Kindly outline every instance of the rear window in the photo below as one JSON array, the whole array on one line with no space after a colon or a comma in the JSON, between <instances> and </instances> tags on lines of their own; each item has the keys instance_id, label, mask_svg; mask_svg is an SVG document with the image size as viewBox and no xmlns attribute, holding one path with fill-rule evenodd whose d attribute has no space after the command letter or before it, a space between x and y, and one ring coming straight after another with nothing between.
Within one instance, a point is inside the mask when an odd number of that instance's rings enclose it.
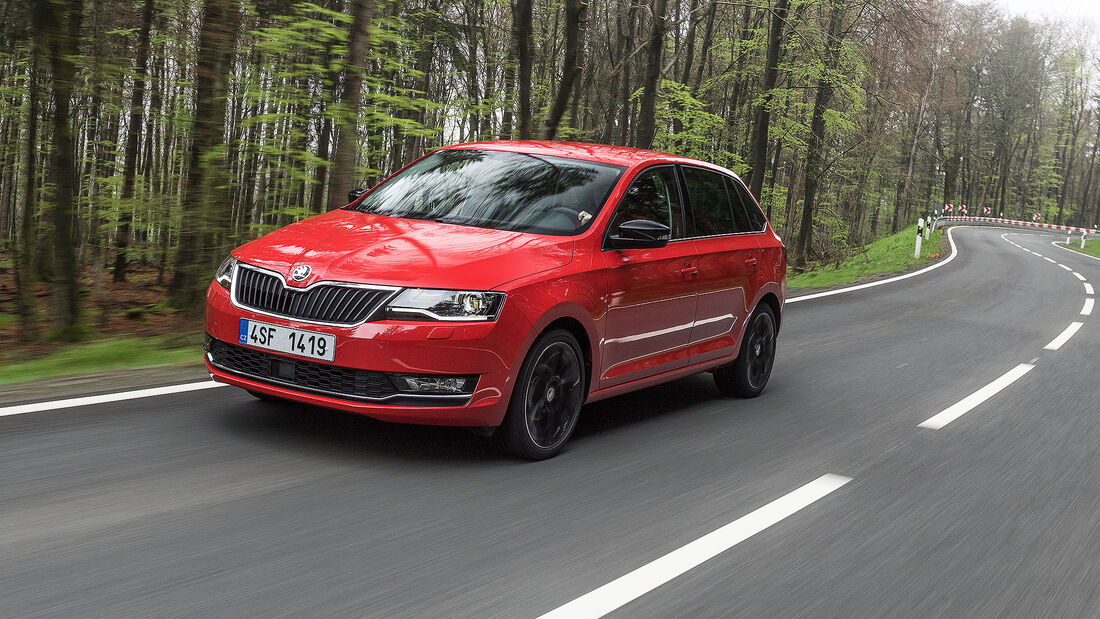
<instances>
[{"instance_id":1,"label":"rear window","mask_svg":"<svg viewBox=\"0 0 1100 619\"><path fill-rule=\"evenodd\" d=\"M734 200L735 206L735 210L739 206L746 214L749 227L748 230L755 232L759 232L764 230L766 226L766 219L764 215L746 187L740 182L734 179L726 177L727 183L731 189L730 194Z\"/></svg>"},{"instance_id":2,"label":"rear window","mask_svg":"<svg viewBox=\"0 0 1100 619\"><path fill-rule=\"evenodd\" d=\"M683 171L688 199L694 224L694 236L710 236L749 231L750 227L747 215L743 209L733 209L727 190L724 175L708 170L685 166Z\"/></svg>"},{"instance_id":3,"label":"rear window","mask_svg":"<svg viewBox=\"0 0 1100 619\"><path fill-rule=\"evenodd\" d=\"M609 164L523 153L461 149L437 151L415 163L370 192L349 209L386 216L442 222L476 227L554 235L574 235L586 230L599 213L625 168Z\"/></svg>"}]
</instances>

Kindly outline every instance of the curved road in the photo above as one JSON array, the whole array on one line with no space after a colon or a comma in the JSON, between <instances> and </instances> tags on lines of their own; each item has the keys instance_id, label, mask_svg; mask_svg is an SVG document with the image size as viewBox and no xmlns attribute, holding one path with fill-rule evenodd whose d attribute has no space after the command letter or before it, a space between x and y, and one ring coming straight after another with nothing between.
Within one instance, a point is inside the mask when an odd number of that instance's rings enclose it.
<instances>
[{"instance_id":1,"label":"curved road","mask_svg":"<svg viewBox=\"0 0 1100 619\"><path fill-rule=\"evenodd\" d=\"M572 441L557 459L536 463L512 461L463 431L388 425L342 413L259 402L230 387L0 418L0 616L241 616L534 617L557 610L564 616L664 617L741 616L1086 616L1100 610L1100 311L1086 315L1087 284L1100 285L1100 261L1050 245L1059 235L998 228L957 228L958 257L940 268L903 281L788 305L771 385L762 397L746 401L719 399L708 375L696 377L588 406ZM822 476L839 483L753 534L742 528ZM1082 326L1055 349L1072 322ZM718 530L734 532L733 538L703 537Z\"/></svg>"}]
</instances>

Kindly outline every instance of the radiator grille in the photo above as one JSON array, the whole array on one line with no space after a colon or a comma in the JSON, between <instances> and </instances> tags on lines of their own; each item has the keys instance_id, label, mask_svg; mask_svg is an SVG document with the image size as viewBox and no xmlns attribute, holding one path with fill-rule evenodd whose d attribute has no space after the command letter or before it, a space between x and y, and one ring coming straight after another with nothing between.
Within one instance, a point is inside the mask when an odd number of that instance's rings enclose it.
<instances>
[{"instance_id":1,"label":"radiator grille","mask_svg":"<svg viewBox=\"0 0 1100 619\"><path fill-rule=\"evenodd\" d=\"M392 294L392 290L357 287L334 284L316 285L304 290L296 290L285 287L279 276L239 265L233 286L235 298L238 304L257 311L309 322L340 324L357 324L370 319L372 315Z\"/></svg>"}]
</instances>

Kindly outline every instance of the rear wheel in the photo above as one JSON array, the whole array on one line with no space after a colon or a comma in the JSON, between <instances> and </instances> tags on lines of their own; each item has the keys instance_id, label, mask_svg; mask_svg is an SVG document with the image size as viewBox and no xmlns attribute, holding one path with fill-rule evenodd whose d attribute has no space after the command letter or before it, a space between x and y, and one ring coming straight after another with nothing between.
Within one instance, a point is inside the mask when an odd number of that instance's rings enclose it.
<instances>
[{"instance_id":1,"label":"rear wheel","mask_svg":"<svg viewBox=\"0 0 1100 619\"><path fill-rule=\"evenodd\" d=\"M557 454L573 432L585 395L585 385L583 356L576 338L567 331L558 329L546 333L537 340L525 358L514 389L500 436L506 450L519 457L535 460L550 458Z\"/></svg>"},{"instance_id":2,"label":"rear wheel","mask_svg":"<svg viewBox=\"0 0 1100 619\"><path fill-rule=\"evenodd\" d=\"M726 395L747 398L756 397L762 392L768 381L774 361L776 345L776 323L774 314L770 306L761 303L752 314L741 344L739 355L735 362L714 372L715 384L722 393Z\"/></svg>"}]
</instances>

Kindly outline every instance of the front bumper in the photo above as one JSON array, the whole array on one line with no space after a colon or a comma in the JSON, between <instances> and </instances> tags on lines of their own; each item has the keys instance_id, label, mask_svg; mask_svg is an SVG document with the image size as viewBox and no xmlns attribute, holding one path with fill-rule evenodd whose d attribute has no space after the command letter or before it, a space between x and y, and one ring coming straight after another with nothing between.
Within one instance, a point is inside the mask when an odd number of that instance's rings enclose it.
<instances>
[{"instance_id":1,"label":"front bumper","mask_svg":"<svg viewBox=\"0 0 1100 619\"><path fill-rule=\"evenodd\" d=\"M213 283L207 292L206 329L209 337L206 364L214 380L271 396L361 414L384 421L449 426L498 426L503 419L514 378L511 364L526 333L516 314L503 313L495 323L455 323L388 321L369 322L353 327L337 327L300 322L253 312L233 305L226 290ZM302 358L237 344L239 321L242 317L336 336L335 363ZM464 376L477 376L476 386L470 394L451 396L398 393L388 376L401 374ZM268 358L288 361L309 376L309 380L285 380L266 365Z\"/></svg>"}]
</instances>

